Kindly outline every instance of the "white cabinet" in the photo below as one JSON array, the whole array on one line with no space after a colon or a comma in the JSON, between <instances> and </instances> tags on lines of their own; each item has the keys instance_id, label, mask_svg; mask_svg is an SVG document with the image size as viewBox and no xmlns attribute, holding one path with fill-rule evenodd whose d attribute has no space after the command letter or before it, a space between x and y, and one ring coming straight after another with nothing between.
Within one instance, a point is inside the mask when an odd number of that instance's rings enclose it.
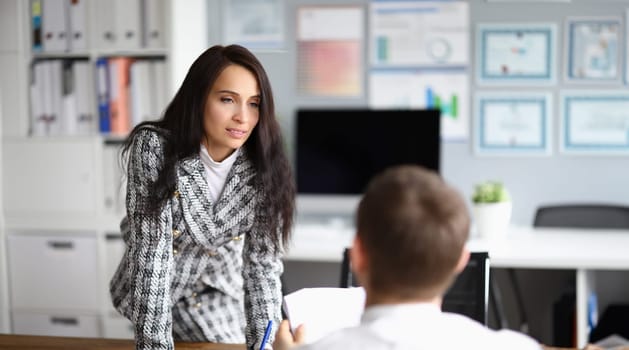
<instances>
[{"instance_id":1,"label":"white cabinet","mask_svg":"<svg viewBox=\"0 0 629 350\"><path fill-rule=\"evenodd\" d=\"M103 337L107 338L120 339L134 339L134 331L132 323L128 320L120 316L110 316L104 318L104 322L103 327L104 330Z\"/></svg>"},{"instance_id":2,"label":"white cabinet","mask_svg":"<svg viewBox=\"0 0 629 350\"><path fill-rule=\"evenodd\" d=\"M18 32L20 29L19 24L20 17L15 15L20 11L20 4L14 0L9 1L5 0L0 2L0 52L14 52L18 50L19 42Z\"/></svg>"},{"instance_id":3,"label":"white cabinet","mask_svg":"<svg viewBox=\"0 0 629 350\"><path fill-rule=\"evenodd\" d=\"M13 309L35 310L41 309L68 310L97 313L100 307L99 292L102 287L98 281L97 238L86 233L79 235L27 234L10 234L8 238L8 251L11 304Z\"/></svg>"},{"instance_id":4,"label":"white cabinet","mask_svg":"<svg viewBox=\"0 0 629 350\"><path fill-rule=\"evenodd\" d=\"M101 167L96 165L100 160L101 141L96 138L37 138L33 139L25 138L8 138L4 143L3 151L4 165L4 182L5 196L7 200L5 209L7 217L27 215L33 219L33 215L65 215L69 216L84 215L96 216L98 208L96 180L101 176L98 172Z\"/></svg>"},{"instance_id":5,"label":"white cabinet","mask_svg":"<svg viewBox=\"0 0 629 350\"><path fill-rule=\"evenodd\" d=\"M2 116L2 135L22 136L27 134L29 125L29 121L27 109L27 76L27 66L22 62L19 54L0 52L0 92L0 97L1 107L0 113Z\"/></svg>"},{"instance_id":6,"label":"white cabinet","mask_svg":"<svg viewBox=\"0 0 629 350\"><path fill-rule=\"evenodd\" d=\"M37 133L33 131L33 106L41 107L41 96L33 93L34 67L43 62L88 66L87 70L81 68L81 75L95 76L97 60L128 56L130 61L151 61L151 76L164 77L159 87L170 87L170 22L166 9L172 9L172 0L118 0L114 1L88 0L0 0L0 114L2 118L1 172L4 229L0 234L0 331L30 334L99 337L103 336L132 338L133 334L128 321L118 315L111 305L108 284L124 250L124 245L120 237L119 224L124 214L124 200L125 186L120 167L119 152L125 134L113 135L95 130L88 132ZM66 43L34 44L35 30L45 31L49 28L60 33L65 29ZM98 115L98 100L76 98L88 102L86 109ZM69 99L63 99L60 117L65 118L73 109L67 108ZM33 28L32 23L36 15L42 15L44 28ZM164 96L164 101L151 104L163 109L169 96ZM92 97L96 97L96 80L86 86L93 87ZM32 4L39 4L41 12L33 11ZM109 40L107 34L110 30L115 41ZM68 90L64 84L58 90Z\"/></svg>"},{"instance_id":7,"label":"white cabinet","mask_svg":"<svg viewBox=\"0 0 629 350\"><path fill-rule=\"evenodd\" d=\"M18 334L55 336L78 337L86 337L97 338L102 336L99 317L86 315L63 314L45 314L22 312L13 312L12 316L13 320L13 333Z\"/></svg>"},{"instance_id":8,"label":"white cabinet","mask_svg":"<svg viewBox=\"0 0 629 350\"><path fill-rule=\"evenodd\" d=\"M101 310L104 301L102 297L103 284L100 280L100 270L98 246L98 237L95 232L10 232L7 239L9 272L8 277L11 300L12 329L14 333L23 334L69 336L102 337Z\"/></svg>"}]
</instances>

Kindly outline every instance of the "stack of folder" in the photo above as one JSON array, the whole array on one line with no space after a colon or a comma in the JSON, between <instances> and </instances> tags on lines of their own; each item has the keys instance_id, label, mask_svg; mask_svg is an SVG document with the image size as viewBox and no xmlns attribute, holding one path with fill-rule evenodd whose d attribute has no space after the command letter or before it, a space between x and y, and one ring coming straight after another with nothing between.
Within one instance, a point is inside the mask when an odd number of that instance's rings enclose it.
<instances>
[{"instance_id":1,"label":"stack of folder","mask_svg":"<svg viewBox=\"0 0 629 350\"><path fill-rule=\"evenodd\" d=\"M55 135L68 135L91 134L96 131L95 125L96 119L93 111L94 101L93 75L90 62L86 60L67 60L53 59L36 61L32 69L32 78L30 87L31 99L31 133L36 136Z\"/></svg>"},{"instance_id":2,"label":"stack of folder","mask_svg":"<svg viewBox=\"0 0 629 350\"><path fill-rule=\"evenodd\" d=\"M31 97L31 134L37 136L64 135L88 135L100 133L124 136L130 131L132 127L143 121L158 118L166 104L165 61L157 59L138 59L130 57L98 58L95 67L88 59L49 59L36 61L33 65L30 89Z\"/></svg>"},{"instance_id":3,"label":"stack of folder","mask_svg":"<svg viewBox=\"0 0 629 350\"><path fill-rule=\"evenodd\" d=\"M101 58L96 62L97 73L99 124L99 131L106 134L123 135L127 134L131 128L141 122L158 118L166 104L165 79L164 60L144 59L136 59L128 57L116 57L112 58Z\"/></svg>"},{"instance_id":4,"label":"stack of folder","mask_svg":"<svg viewBox=\"0 0 629 350\"><path fill-rule=\"evenodd\" d=\"M32 48L34 52L78 52L87 50L90 37L95 40L91 45L101 50L125 50L145 48L164 48L165 44L164 38L165 6L164 0L117 0L113 1L91 0L31 0L31 12ZM87 32L90 7L91 5L96 15L96 23L90 25L91 33Z\"/></svg>"},{"instance_id":5,"label":"stack of folder","mask_svg":"<svg viewBox=\"0 0 629 350\"><path fill-rule=\"evenodd\" d=\"M32 47L35 52L57 52L78 51L87 49L87 11L86 0L31 0Z\"/></svg>"}]
</instances>

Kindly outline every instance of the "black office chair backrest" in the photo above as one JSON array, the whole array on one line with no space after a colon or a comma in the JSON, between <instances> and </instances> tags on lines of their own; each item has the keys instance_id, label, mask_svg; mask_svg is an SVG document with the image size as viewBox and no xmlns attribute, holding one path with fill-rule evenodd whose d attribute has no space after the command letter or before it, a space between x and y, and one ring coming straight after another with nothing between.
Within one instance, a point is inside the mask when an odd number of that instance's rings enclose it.
<instances>
[{"instance_id":1,"label":"black office chair backrest","mask_svg":"<svg viewBox=\"0 0 629 350\"><path fill-rule=\"evenodd\" d=\"M625 229L629 228L629 207L618 205L592 204L567 204L565 205L552 205L539 207L536 212L533 225L536 227L581 228L608 229Z\"/></svg>"},{"instance_id":2,"label":"black office chair backrest","mask_svg":"<svg viewBox=\"0 0 629 350\"><path fill-rule=\"evenodd\" d=\"M483 324L487 325L487 309L489 293L489 257L487 252L472 252L468 263L464 270L458 275L456 280L446 293L442 303L442 310L444 311L462 314L474 319ZM359 286L351 271L349 255L349 248L346 248L343 253L343 259L341 265L341 272L340 287Z\"/></svg>"},{"instance_id":3,"label":"black office chair backrest","mask_svg":"<svg viewBox=\"0 0 629 350\"><path fill-rule=\"evenodd\" d=\"M489 257L488 252L472 252L468 263L463 271L458 275L456 280L446 293L442 303L442 310L444 311L457 313L465 315L487 326L487 316L489 292L489 278L490 274Z\"/></svg>"}]
</instances>

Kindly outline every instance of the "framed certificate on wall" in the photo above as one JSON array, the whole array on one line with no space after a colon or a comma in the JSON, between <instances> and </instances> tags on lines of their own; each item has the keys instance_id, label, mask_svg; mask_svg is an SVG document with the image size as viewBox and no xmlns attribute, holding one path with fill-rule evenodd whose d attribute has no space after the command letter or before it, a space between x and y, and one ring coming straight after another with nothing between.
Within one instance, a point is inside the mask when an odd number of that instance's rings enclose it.
<instances>
[{"instance_id":1,"label":"framed certificate on wall","mask_svg":"<svg viewBox=\"0 0 629 350\"><path fill-rule=\"evenodd\" d=\"M561 126L561 132L560 151L564 153L579 154L593 154L608 155L621 154L625 155L629 154L629 110L629 93L615 90L576 90L561 92L561 110L560 114Z\"/></svg>"},{"instance_id":2,"label":"framed certificate on wall","mask_svg":"<svg viewBox=\"0 0 629 350\"><path fill-rule=\"evenodd\" d=\"M621 79L621 71L623 66L620 62L623 33L622 19L618 17L592 17L588 18L567 18L566 23L566 78L567 82L606 83L619 83Z\"/></svg>"},{"instance_id":3,"label":"framed certificate on wall","mask_svg":"<svg viewBox=\"0 0 629 350\"><path fill-rule=\"evenodd\" d=\"M527 91L514 93L494 92L480 92L475 95L475 134L474 141L476 155L526 155L530 156L551 155L551 144L550 135L552 115L552 94Z\"/></svg>"},{"instance_id":4,"label":"framed certificate on wall","mask_svg":"<svg viewBox=\"0 0 629 350\"><path fill-rule=\"evenodd\" d=\"M477 79L479 84L494 83L506 84L513 83L521 84L525 83L544 84L551 84L555 82L555 67L556 25L549 23L508 24L488 23L477 25L477 36L476 58L477 66Z\"/></svg>"}]
</instances>

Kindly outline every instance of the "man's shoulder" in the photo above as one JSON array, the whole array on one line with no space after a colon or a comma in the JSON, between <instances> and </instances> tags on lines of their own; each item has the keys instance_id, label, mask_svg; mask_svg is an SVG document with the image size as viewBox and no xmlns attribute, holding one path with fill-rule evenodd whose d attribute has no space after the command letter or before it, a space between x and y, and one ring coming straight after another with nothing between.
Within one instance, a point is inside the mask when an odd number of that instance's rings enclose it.
<instances>
[{"instance_id":1,"label":"man's shoulder","mask_svg":"<svg viewBox=\"0 0 629 350\"><path fill-rule=\"evenodd\" d=\"M534 350L542 348L541 344L531 337L525 334L510 330L505 329L503 330L494 331L494 335L495 341L499 347L506 346L510 349L519 350L517 349L526 350L530 349Z\"/></svg>"},{"instance_id":2,"label":"man's shoulder","mask_svg":"<svg viewBox=\"0 0 629 350\"><path fill-rule=\"evenodd\" d=\"M473 344L483 345L483 348L491 349L535 350L541 349L541 345L533 338L525 334L511 330L504 329L500 330L494 330L466 317L459 315L453 315L450 319L452 327L450 329L458 335L459 339L463 340L468 343Z\"/></svg>"},{"instance_id":3,"label":"man's shoulder","mask_svg":"<svg viewBox=\"0 0 629 350\"><path fill-rule=\"evenodd\" d=\"M347 350L378 349L383 348L384 342L375 335L359 327L352 328L346 328L333 333L315 342L299 348L299 350Z\"/></svg>"}]
</instances>

